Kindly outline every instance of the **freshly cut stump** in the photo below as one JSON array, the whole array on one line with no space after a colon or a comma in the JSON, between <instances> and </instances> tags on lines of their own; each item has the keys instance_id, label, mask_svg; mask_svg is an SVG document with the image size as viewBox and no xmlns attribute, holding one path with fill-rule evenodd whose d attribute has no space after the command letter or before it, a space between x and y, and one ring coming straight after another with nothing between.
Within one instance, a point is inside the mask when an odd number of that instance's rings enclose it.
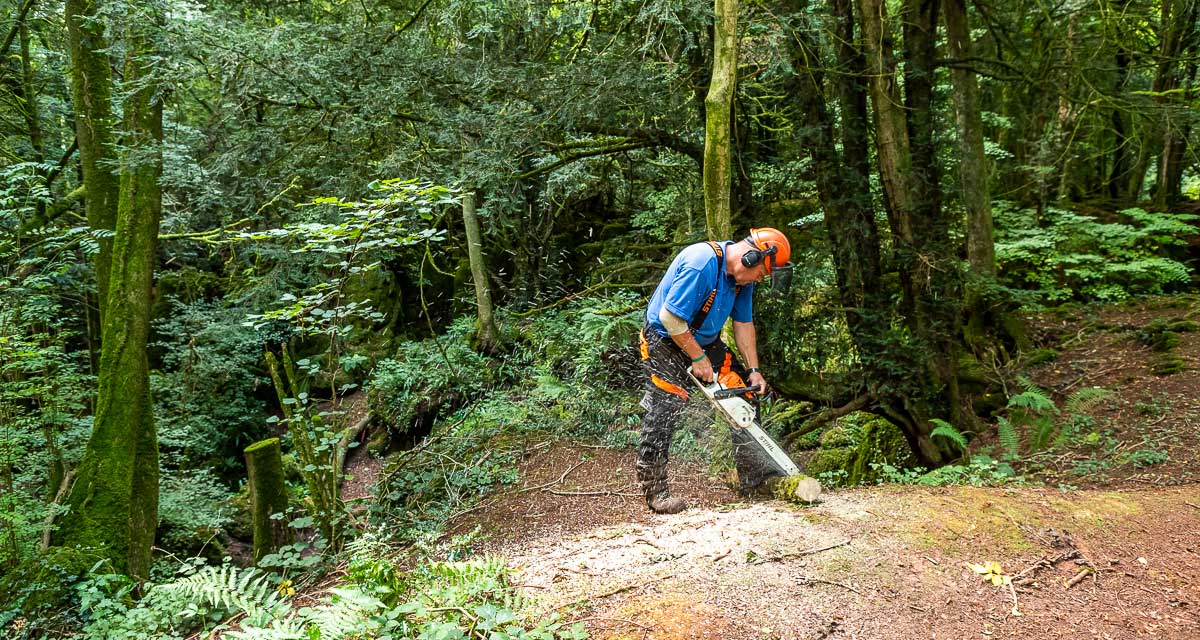
<instances>
[{"instance_id":1,"label":"freshly cut stump","mask_svg":"<svg viewBox=\"0 0 1200 640\"><path fill-rule=\"evenodd\" d=\"M772 495L776 498L795 503L810 504L818 500L822 492L822 488L819 482L815 479L802 474L779 478L772 488Z\"/></svg>"}]
</instances>

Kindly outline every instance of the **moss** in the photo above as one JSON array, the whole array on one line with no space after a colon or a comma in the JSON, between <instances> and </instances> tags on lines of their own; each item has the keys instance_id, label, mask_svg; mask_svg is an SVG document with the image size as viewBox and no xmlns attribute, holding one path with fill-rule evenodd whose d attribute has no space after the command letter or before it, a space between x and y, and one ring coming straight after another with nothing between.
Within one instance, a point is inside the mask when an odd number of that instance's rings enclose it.
<instances>
[{"instance_id":1,"label":"moss","mask_svg":"<svg viewBox=\"0 0 1200 640\"><path fill-rule=\"evenodd\" d=\"M911 464L913 456L905 438L900 429L885 419L876 417L868 421L864 427L863 436L856 449L853 463L848 470L850 484L871 483L877 479L878 473L872 465L885 464L901 467Z\"/></svg>"},{"instance_id":2,"label":"moss","mask_svg":"<svg viewBox=\"0 0 1200 640\"><path fill-rule=\"evenodd\" d=\"M820 438L820 447L823 449L832 449L840 447L852 447L858 444L860 437L857 429L848 426L840 425L832 428L824 432Z\"/></svg>"},{"instance_id":3,"label":"moss","mask_svg":"<svg viewBox=\"0 0 1200 640\"><path fill-rule=\"evenodd\" d=\"M772 488L772 495L776 498L799 504L808 504L816 501L822 490L821 486L814 478L801 474L780 478Z\"/></svg>"},{"instance_id":4,"label":"moss","mask_svg":"<svg viewBox=\"0 0 1200 640\"><path fill-rule=\"evenodd\" d=\"M244 450L249 478L251 517L254 545L253 554L256 562L289 541L292 533L283 520L272 515L287 512L288 502L285 484L285 474L279 438L270 438L250 445Z\"/></svg>"},{"instance_id":5,"label":"moss","mask_svg":"<svg viewBox=\"0 0 1200 640\"><path fill-rule=\"evenodd\" d=\"M1035 350L1031 353L1026 360L1026 366L1035 366L1056 360L1060 355L1057 350L1045 348Z\"/></svg>"},{"instance_id":6,"label":"moss","mask_svg":"<svg viewBox=\"0 0 1200 640\"><path fill-rule=\"evenodd\" d=\"M90 571L102 558L100 554L75 548L53 547L48 550L30 555L4 575L0 576L0 594L4 594L5 605L20 610L22 614L32 616L41 615L74 606L73 600L76 596L76 585L87 577ZM112 572L108 569L101 569L102 573Z\"/></svg>"},{"instance_id":7,"label":"moss","mask_svg":"<svg viewBox=\"0 0 1200 640\"><path fill-rule=\"evenodd\" d=\"M964 354L959 360L957 372L960 384L983 386L987 384L986 370L974 355Z\"/></svg>"},{"instance_id":8,"label":"moss","mask_svg":"<svg viewBox=\"0 0 1200 640\"><path fill-rule=\"evenodd\" d=\"M840 482L836 478L828 481L826 474L836 475L840 471L846 471L853 461L856 451L856 447L846 446L847 447L825 448L819 449L806 465L806 472L812 476L821 478L828 484L845 485L844 477Z\"/></svg>"},{"instance_id":9,"label":"moss","mask_svg":"<svg viewBox=\"0 0 1200 640\"><path fill-rule=\"evenodd\" d=\"M1019 351L1028 352L1033 350L1033 343L1029 336L1027 325L1018 315L1011 313L1007 313L1000 317L999 323L1004 332L1012 341L1016 346Z\"/></svg>"},{"instance_id":10,"label":"moss","mask_svg":"<svg viewBox=\"0 0 1200 640\"><path fill-rule=\"evenodd\" d=\"M1172 322L1167 325L1167 329L1172 332L1181 333L1193 332L1200 331L1200 323L1189 320L1180 320Z\"/></svg>"},{"instance_id":11,"label":"moss","mask_svg":"<svg viewBox=\"0 0 1200 640\"><path fill-rule=\"evenodd\" d=\"M1151 366L1151 370L1157 375L1164 376L1182 372L1188 369L1187 362L1179 356L1172 354L1162 354L1152 361Z\"/></svg>"}]
</instances>

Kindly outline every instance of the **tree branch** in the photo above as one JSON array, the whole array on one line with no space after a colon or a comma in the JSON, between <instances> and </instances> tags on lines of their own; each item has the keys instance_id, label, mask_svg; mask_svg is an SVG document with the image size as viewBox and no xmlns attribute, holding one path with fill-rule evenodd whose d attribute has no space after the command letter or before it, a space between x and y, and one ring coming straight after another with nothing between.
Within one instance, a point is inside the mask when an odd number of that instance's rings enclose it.
<instances>
[{"instance_id":1,"label":"tree branch","mask_svg":"<svg viewBox=\"0 0 1200 640\"><path fill-rule=\"evenodd\" d=\"M4 41L2 46L0 46L0 58L6 58L8 51L19 32L21 26L36 0L26 0L14 22L13 26Z\"/></svg>"}]
</instances>

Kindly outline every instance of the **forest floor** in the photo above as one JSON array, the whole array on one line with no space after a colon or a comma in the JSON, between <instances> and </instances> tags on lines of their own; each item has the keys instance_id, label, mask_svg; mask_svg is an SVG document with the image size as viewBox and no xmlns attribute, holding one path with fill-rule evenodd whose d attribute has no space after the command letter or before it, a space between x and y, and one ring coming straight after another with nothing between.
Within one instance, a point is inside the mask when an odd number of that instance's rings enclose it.
<instances>
[{"instance_id":1,"label":"forest floor","mask_svg":"<svg viewBox=\"0 0 1200 640\"><path fill-rule=\"evenodd\" d=\"M1200 638L1200 433L1200 333L1184 331L1169 352L1184 363L1184 370L1164 377L1153 373L1164 355L1137 340L1154 319L1187 320L1197 313L1196 300L1172 298L1033 320L1041 342L1060 351L1057 358L1026 373L1062 405L1077 388L1100 386L1114 393L1087 413L1080 442L1034 458L1020 469L1027 481L998 488L890 486L830 490L817 505L800 507L779 501L744 501L698 464L672 462L673 491L691 505L681 515L652 515L637 494L633 453L564 443L531 453L522 463L522 485L451 523L450 532L480 531L479 550L505 556L535 615L559 614L564 620L584 622L593 638L667 639L982 638ZM996 561L1014 586L995 586L970 567Z\"/></svg>"}]
</instances>

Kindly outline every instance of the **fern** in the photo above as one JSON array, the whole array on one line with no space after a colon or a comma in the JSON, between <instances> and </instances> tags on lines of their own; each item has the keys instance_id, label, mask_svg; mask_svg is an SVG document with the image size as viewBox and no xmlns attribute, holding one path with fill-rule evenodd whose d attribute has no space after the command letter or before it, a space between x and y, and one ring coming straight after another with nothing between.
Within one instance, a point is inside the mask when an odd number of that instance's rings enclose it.
<instances>
[{"instance_id":1,"label":"fern","mask_svg":"<svg viewBox=\"0 0 1200 640\"><path fill-rule=\"evenodd\" d=\"M1007 419L1001 416L997 418L998 432L998 437L1007 457L1011 459L1017 457L1019 449L1019 438L1015 426Z\"/></svg>"},{"instance_id":2,"label":"fern","mask_svg":"<svg viewBox=\"0 0 1200 640\"><path fill-rule=\"evenodd\" d=\"M304 608L288 619L271 621L268 626L257 626L244 625L240 631L227 633L229 637L238 640L305 640L312 638L331 640L360 636L377 630L378 624L371 619L385 608L384 602L355 588L333 588L328 602L317 606Z\"/></svg>"},{"instance_id":3,"label":"fern","mask_svg":"<svg viewBox=\"0 0 1200 640\"><path fill-rule=\"evenodd\" d=\"M204 567L192 575L156 588L164 592L181 595L191 602L209 607L220 606L229 611L244 613L251 624L260 625L285 616L291 608L287 601L272 585L268 576L254 569L241 569L227 565L220 567Z\"/></svg>"},{"instance_id":4,"label":"fern","mask_svg":"<svg viewBox=\"0 0 1200 640\"><path fill-rule=\"evenodd\" d=\"M1099 387L1089 387L1078 390L1069 397L1064 404L1065 411L1069 415L1079 414L1089 410L1113 395L1112 391Z\"/></svg>"},{"instance_id":5,"label":"fern","mask_svg":"<svg viewBox=\"0 0 1200 640\"><path fill-rule=\"evenodd\" d=\"M1057 406L1047 393L1025 376L1020 376L1017 380L1025 391L1010 398L1008 404L1009 408L1020 408L1034 414L1055 414L1059 413Z\"/></svg>"},{"instance_id":6,"label":"fern","mask_svg":"<svg viewBox=\"0 0 1200 640\"><path fill-rule=\"evenodd\" d=\"M938 437L942 437L951 441L962 451L966 451L968 444L966 437L951 424L943 420L934 418L930 421L936 426L930 433L930 438Z\"/></svg>"},{"instance_id":7,"label":"fern","mask_svg":"<svg viewBox=\"0 0 1200 640\"><path fill-rule=\"evenodd\" d=\"M1055 422L1048 416L1043 415L1032 421L1032 426L1035 428L1030 439L1030 452L1038 452L1046 448L1055 432Z\"/></svg>"}]
</instances>

